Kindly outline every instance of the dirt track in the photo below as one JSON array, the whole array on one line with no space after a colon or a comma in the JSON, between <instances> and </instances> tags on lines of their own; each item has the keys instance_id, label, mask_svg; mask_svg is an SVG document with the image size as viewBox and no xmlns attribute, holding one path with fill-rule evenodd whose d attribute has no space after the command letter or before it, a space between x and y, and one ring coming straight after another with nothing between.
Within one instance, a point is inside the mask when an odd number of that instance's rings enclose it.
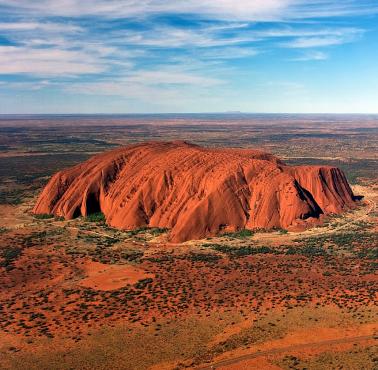
<instances>
[{"instance_id":1,"label":"dirt track","mask_svg":"<svg viewBox=\"0 0 378 370\"><path fill-rule=\"evenodd\" d=\"M320 341L318 342L306 343L268 350L264 351L260 351L253 353L217 362L212 365L207 366L203 367L198 367L198 369L205 370L213 370L224 366L233 365L243 361L253 359L259 357L272 355L295 351L303 349L307 349L311 348L315 346L321 346L325 345L329 346L334 345L359 342L376 339L376 336L372 335L367 336L349 337L340 339Z\"/></svg>"}]
</instances>

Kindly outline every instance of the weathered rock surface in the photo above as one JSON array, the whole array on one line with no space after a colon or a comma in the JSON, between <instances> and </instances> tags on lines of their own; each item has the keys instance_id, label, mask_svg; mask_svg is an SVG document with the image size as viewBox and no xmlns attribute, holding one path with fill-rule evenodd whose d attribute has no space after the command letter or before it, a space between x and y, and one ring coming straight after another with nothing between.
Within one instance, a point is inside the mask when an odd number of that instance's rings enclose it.
<instances>
[{"instance_id":1,"label":"weathered rock surface","mask_svg":"<svg viewBox=\"0 0 378 370\"><path fill-rule=\"evenodd\" d=\"M288 166L272 155L257 150L241 149L215 149L205 148L183 142L150 142L130 146L97 155L83 163L55 174L41 194L34 209L35 214L50 213L69 219L99 211L103 212L109 225L122 229L132 229L144 226L169 228L171 241L177 242L208 237L226 231L259 228L292 228L314 223L323 214L337 213L354 206L354 196L342 171L338 168L325 166Z\"/></svg>"}]
</instances>

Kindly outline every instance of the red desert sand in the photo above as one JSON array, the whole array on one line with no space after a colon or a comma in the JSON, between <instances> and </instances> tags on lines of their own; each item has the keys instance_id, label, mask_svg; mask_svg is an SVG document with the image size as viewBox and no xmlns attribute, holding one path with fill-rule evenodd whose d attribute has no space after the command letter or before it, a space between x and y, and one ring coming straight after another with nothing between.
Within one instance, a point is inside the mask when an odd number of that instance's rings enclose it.
<instances>
[{"instance_id":1,"label":"red desert sand","mask_svg":"<svg viewBox=\"0 0 378 370\"><path fill-rule=\"evenodd\" d=\"M96 262L87 262L84 268L87 277L80 282L82 286L94 289L103 290L113 290L118 289L128 284L133 284L138 282L140 279L153 278L154 274L148 274L143 270L130 265L108 265Z\"/></svg>"},{"instance_id":2,"label":"red desert sand","mask_svg":"<svg viewBox=\"0 0 378 370\"><path fill-rule=\"evenodd\" d=\"M336 167L324 166L288 166L273 155L256 150L246 149L206 148L184 142L150 142L125 147L95 156L83 163L55 174L41 194L34 209L37 214L54 214L69 219L99 211L103 212L109 225L116 228L128 230L146 226L170 229L170 241L179 242L213 236L226 231L260 228L298 228L313 224L323 215L339 213L354 206L354 196L343 172Z\"/></svg>"}]
</instances>

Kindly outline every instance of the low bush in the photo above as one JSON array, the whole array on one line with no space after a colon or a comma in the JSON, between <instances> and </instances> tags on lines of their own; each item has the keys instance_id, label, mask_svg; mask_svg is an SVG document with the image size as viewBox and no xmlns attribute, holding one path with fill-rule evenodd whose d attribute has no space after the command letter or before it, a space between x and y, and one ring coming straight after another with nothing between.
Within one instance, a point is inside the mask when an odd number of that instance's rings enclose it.
<instances>
[{"instance_id":1,"label":"low bush","mask_svg":"<svg viewBox=\"0 0 378 370\"><path fill-rule=\"evenodd\" d=\"M243 239L251 237L254 235L254 232L250 230L246 229L244 229L242 230L230 233L226 233L222 235L230 238Z\"/></svg>"},{"instance_id":2,"label":"low bush","mask_svg":"<svg viewBox=\"0 0 378 370\"><path fill-rule=\"evenodd\" d=\"M271 248L264 246L253 247L253 246L236 247L226 246L228 245L212 244L205 245L219 252L225 253L233 257L241 257L250 255L261 254L276 254L280 252Z\"/></svg>"},{"instance_id":3,"label":"low bush","mask_svg":"<svg viewBox=\"0 0 378 370\"><path fill-rule=\"evenodd\" d=\"M1 263L0 261L0 267L10 268L17 259L18 259L22 252L22 248L12 247L7 247L0 252L1 258L2 256L3 260Z\"/></svg>"},{"instance_id":4,"label":"low bush","mask_svg":"<svg viewBox=\"0 0 378 370\"><path fill-rule=\"evenodd\" d=\"M36 214L33 216L37 219L40 219L41 220L54 218L54 215L52 214Z\"/></svg>"},{"instance_id":5,"label":"low bush","mask_svg":"<svg viewBox=\"0 0 378 370\"><path fill-rule=\"evenodd\" d=\"M97 213L93 213L86 216L86 221L91 222L101 223L105 223L106 219L104 214L101 212L95 212Z\"/></svg>"}]
</instances>

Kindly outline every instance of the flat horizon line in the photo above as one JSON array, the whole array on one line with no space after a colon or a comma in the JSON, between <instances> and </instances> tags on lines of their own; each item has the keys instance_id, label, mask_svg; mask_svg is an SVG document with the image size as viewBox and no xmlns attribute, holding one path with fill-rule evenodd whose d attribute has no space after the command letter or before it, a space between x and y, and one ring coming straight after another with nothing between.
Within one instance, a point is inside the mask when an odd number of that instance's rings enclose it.
<instances>
[{"instance_id":1,"label":"flat horizon line","mask_svg":"<svg viewBox=\"0 0 378 370\"><path fill-rule=\"evenodd\" d=\"M160 116L177 115L289 115L287 116L298 115L307 116L311 115L313 116L317 115L319 116L323 115L348 116L361 116L378 115L378 112L374 113L366 113L356 112L352 113L332 112L313 113L309 112L305 113L297 112L293 113L285 112L253 112L231 111L229 112L172 112L164 113L160 112L156 113L144 113L140 112L128 113L0 113L0 117L13 116L81 116L151 116L156 115L154 116L162 115Z\"/></svg>"}]
</instances>

